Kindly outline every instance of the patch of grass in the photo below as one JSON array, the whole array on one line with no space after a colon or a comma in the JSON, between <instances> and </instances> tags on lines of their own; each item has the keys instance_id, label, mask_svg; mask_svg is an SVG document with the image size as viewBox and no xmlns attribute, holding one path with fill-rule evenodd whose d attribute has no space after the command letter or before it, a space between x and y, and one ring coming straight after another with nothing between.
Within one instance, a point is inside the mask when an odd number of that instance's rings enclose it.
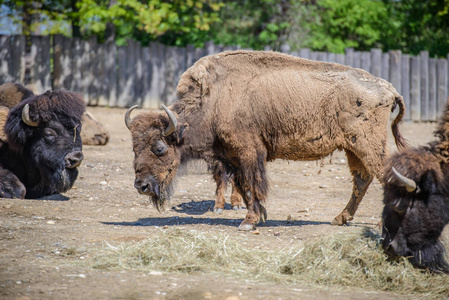
<instances>
[{"instance_id":1,"label":"patch of grass","mask_svg":"<svg viewBox=\"0 0 449 300\"><path fill-rule=\"evenodd\" d=\"M400 293L434 297L449 296L449 276L429 273L415 268L405 259L392 263L388 261L381 248L379 235L367 228L358 233L346 233L325 237L311 241L302 246L270 251L244 248L228 236L222 235L213 236L192 231L187 232L176 229L167 229L151 239L131 244L123 244L117 247L110 245L96 259L95 268L106 269L134 269L146 271L155 270L166 272L201 273L219 273L239 277L243 277L269 281L288 283L299 282L313 284L363 288Z\"/></svg>"}]
</instances>

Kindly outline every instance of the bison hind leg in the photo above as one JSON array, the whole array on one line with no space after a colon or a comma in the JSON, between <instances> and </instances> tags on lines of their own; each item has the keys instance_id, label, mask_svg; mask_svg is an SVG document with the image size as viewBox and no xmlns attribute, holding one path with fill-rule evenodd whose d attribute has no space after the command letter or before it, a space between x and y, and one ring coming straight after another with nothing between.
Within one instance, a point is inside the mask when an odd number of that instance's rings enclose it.
<instances>
[{"instance_id":1,"label":"bison hind leg","mask_svg":"<svg viewBox=\"0 0 449 300\"><path fill-rule=\"evenodd\" d=\"M353 189L351 197L349 201L343 211L337 216L334 219L331 223L333 225L344 225L348 222L352 220L354 215L357 210L359 205L369 186L373 179L373 175L369 174L361 160L353 153L350 151L345 149L348 160L348 164L352 175L353 175Z\"/></svg>"}]
</instances>

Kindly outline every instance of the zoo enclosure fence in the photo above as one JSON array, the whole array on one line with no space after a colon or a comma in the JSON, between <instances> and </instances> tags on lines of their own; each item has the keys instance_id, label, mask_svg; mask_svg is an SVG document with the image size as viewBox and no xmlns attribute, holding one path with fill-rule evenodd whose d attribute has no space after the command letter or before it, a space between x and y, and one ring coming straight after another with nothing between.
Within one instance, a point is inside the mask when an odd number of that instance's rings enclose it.
<instances>
[{"instance_id":1,"label":"zoo enclosure fence","mask_svg":"<svg viewBox=\"0 0 449 300\"><path fill-rule=\"evenodd\" d=\"M0 35L0 84L7 82L15 82L25 84L36 93L41 93L49 89L64 89L82 93L90 106L128 107L137 104L145 108L156 109L162 104L168 105L176 100L176 86L182 73L201 57L225 51L238 49L238 47L224 47L208 42L203 49L190 46L184 48L167 46L157 43L152 43L147 47L143 47L137 42L130 40L126 46L116 46L114 42L97 43L95 39L86 40L65 37L61 35L47 36L31 36L29 41L22 35ZM436 121L445 107L449 94L449 55L443 59L430 58L428 51L423 51L417 56L402 54L400 50L385 53L378 49L360 52L348 47L344 54L311 51L310 49L302 49L297 52L290 52L287 48L282 51L297 56L314 60L339 63L363 69L390 82L404 98L406 109L405 120L422 121Z\"/></svg>"}]
</instances>

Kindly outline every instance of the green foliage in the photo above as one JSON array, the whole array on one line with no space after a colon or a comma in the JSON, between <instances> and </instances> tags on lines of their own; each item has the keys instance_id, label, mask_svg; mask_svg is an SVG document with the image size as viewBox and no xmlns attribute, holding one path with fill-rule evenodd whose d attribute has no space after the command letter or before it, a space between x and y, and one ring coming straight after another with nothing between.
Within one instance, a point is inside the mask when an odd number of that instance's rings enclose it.
<instances>
[{"instance_id":1,"label":"green foliage","mask_svg":"<svg viewBox=\"0 0 449 300\"><path fill-rule=\"evenodd\" d=\"M387 2L391 9L392 15L400 21L400 27L395 39L390 47L395 47L407 53L416 54L423 50L428 50L431 56L436 56L445 57L449 51L449 0L430 0L426 1L414 0L406 0L398 1L388 0Z\"/></svg>"},{"instance_id":2,"label":"green foliage","mask_svg":"<svg viewBox=\"0 0 449 300\"><path fill-rule=\"evenodd\" d=\"M285 41L286 34L290 27L289 17L286 13L290 6L290 1L268 0L238 0L236 1L225 1L226 4L220 12L219 21L212 26L211 33L212 38L215 43L225 45L239 45L243 48L262 49L267 46L277 50Z\"/></svg>"},{"instance_id":3,"label":"green foliage","mask_svg":"<svg viewBox=\"0 0 449 300\"><path fill-rule=\"evenodd\" d=\"M445 57L449 51L449 0L299 0L166 0L36 0L0 0L0 4L9 8L9 15L17 24L21 24L24 34L60 34L88 37L97 36L100 41L112 34L119 45L125 44L128 39L134 39L145 45L152 41L157 41L169 45L184 46L190 43L201 48L209 40L222 45L239 45L243 48L263 49L267 46L278 51L282 45L288 44L292 50L307 47L313 50L341 53L349 46L361 51L376 47L385 50L400 49L405 53L417 54L423 50L428 50L431 56Z\"/></svg>"},{"instance_id":4,"label":"green foliage","mask_svg":"<svg viewBox=\"0 0 449 300\"><path fill-rule=\"evenodd\" d=\"M337 53L344 53L344 49L348 47L352 47L358 50L368 50L374 47L382 47L382 41L387 28L393 28L397 25L388 17L388 10L385 4L379 1L365 0L318 0L316 10L312 12L317 15L316 22L310 22L310 35L308 39L308 46L315 50L327 51Z\"/></svg>"},{"instance_id":5,"label":"green foliage","mask_svg":"<svg viewBox=\"0 0 449 300\"><path fill-rule=\"evenodd\" d=\"M133 38L145 44L151 41L159 40L169 44L181 46L195 42L202 33L206 32L210 29L210 25L217 20L217 13L220 9L222 5L214 0L190 0L186 1L180 0L166 1L148 0L150 1L128 0L119 0L114 4L109 6L107 1L83 0L78 2L80 22L83 32L88 35L93 34L101 36L105 33L107 23L114 23L116 37L118 44L124 44L126 39Z\"/></svg>"},{"instance_id":6,"label":"green foliage","mask_svg":"<svg viewBox=\"0 0 449 300\"><path fill-rule=\"evenodd\" d=\"M17 24L21 25L23 34L39 33L40 34L56 34L61 33L66 35L69 31L68 23L71 19L71 14L66 12L66 8L70 6L70 0L41 0L37 1L17 0L7 0L3 1L0 1L1 4L9 8L9 12L8 16Z\"/></svg>"}]
</instances>

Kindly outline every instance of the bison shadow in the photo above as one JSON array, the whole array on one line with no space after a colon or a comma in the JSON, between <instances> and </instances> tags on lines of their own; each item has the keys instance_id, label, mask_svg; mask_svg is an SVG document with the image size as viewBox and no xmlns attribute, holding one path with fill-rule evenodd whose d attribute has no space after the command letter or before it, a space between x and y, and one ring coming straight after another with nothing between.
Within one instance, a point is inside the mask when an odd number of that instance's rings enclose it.
<instances>
[{"instance_id":1,"label":"bison shadow","mask_svg":"<svg viewBox=\"0 0 449 300\"><path fill-rule=\"evenodd\" d=\"M215 201L213 200L204 200L202 201L194 201L182 203L176 206L172 206L171 210L189 215L202 215L211 211L213 211L215 205ZM226 203L225 204L224 210L232 210L232 208L230 204Z\"/></svg>"},{"instance_id":2,"label":"bison shadow","mask_svg":"<svg viewBox=\"0 0 449 300\"><path fill-rule=\"evenodd\" d=\"M226 218L216 218L215 216L221 216L215 213L213 217L209 218L203 217L198 218L193 216L203 215L212 211L213 211L215 200L205 200L203 201L194 201L182 203L171 207L171 210L183 214L189 215L191 216L183 217L178 216L166 217L142 218L136 221L126 222L101 222L102 224L120 226L167 226L190 225L200 224L213 226L218 225L223 225L233 227L238 227L243 219L245 214L242 211L242 217L234 219ZM268 219L265 223L258 224L257 227L297 227L311 225L329 225L332 223L330 222L299 220L272 220ZM230 204L226 203L224 208L225 212L233 209ZM364 227L367 224L360 224L352 222L350 226Z\"/></svg>"},{"instance_id":3,"label":"bison shadow","mask_svg":"<svg viewBox=\"0 0 449 300\"><path fill-rule=\"evenodd\" d=\"M136 221L132 222L100 222L105 225L124 226L167 226L190 225L200 224L213 226L218 225L223 225L237 228L240 224L243 218L236 219L214 218L205 218L183 217L173 216L175 217L171 217L141 218ZM291 227L295 226L298 227L308 225L330 225L330 222L311 221L297 220L293 221L281 220L268 220L264 223L260 223L257 227Z\"/></svg>"},{"instance_id":4,"label":"bison shadow","mask_svg":"<svg viewBox=\"0 0 449 300\"><path fill-rule=\"evenodd\" d=\"M21 200L30 200L41 201L45 200L50 201L66 201L70 200L70 198L61 194L54 194L50 195L47 195L37 198L28 199L28 198Z\"/></svg>"}]
</instances>

